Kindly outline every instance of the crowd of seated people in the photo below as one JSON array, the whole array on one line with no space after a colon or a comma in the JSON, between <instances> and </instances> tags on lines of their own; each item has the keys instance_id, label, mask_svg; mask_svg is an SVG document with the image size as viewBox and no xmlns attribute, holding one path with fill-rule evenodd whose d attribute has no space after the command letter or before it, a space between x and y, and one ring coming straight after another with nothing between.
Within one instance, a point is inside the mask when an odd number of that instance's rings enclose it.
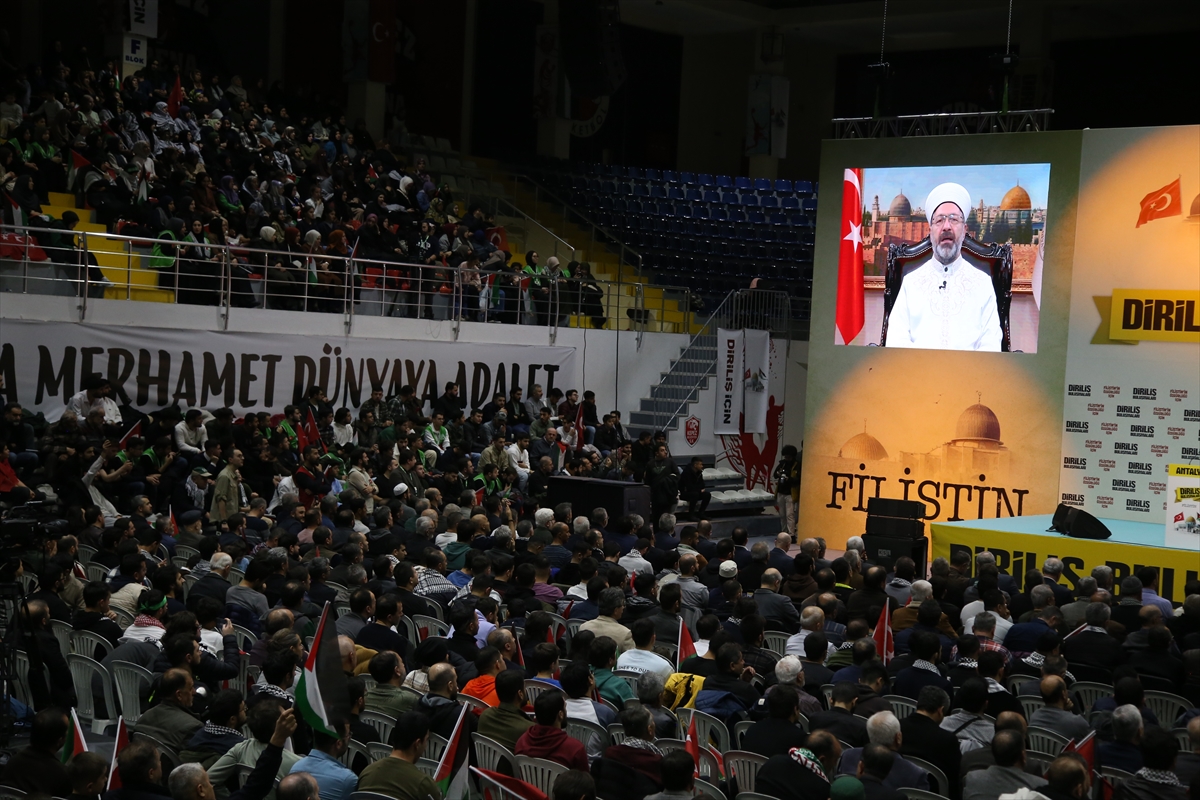
<instances>
[{"instance_id":1,"label":"crowd of seated people","mask_svg":"<svg viewBox=\"0 0 1200 800\"><path fill-rule=\"evenodd\" d=\"M569 790L609 798L675 797L695 787L671 745L689 734L684 711L701 711L725 729L711 743L765 756L755 790L777 798L824 799L844 785L878 798L906 789L945 789L953 799L989 800L1022 787L1063 799L1092 779L1075 754L1055 758L1030 744L1097 737L1093 767L1117 770L1117 797L1184 797L1200 762L1200 584L1190 580L1178 605L1158 595L1158 570L1146 567L1118 582L1104 566L1067 588L1058 558L1017 579L999 570L990 552L934 560L926 577L905 557L888 569L870 563L860 536L830 560L820 539L752 541L742 526L719 539L703 518L679 528L672 504L653 520L547 503L541 491L548 474L606 474L644 480L671 468L666 447L621 441L608 414L593 434L570 429L578 396L500 396L466 420L454 385L427 408L407 387L390 400L375 392L356 417L330 408L318 388L276 420L265 414L236 419L226 410L157 414L142 421L143 435L114 445L127 422L100 381L70 400L69 413L38 439L13 404L6 407L4 437L33 443L0 464L21 477L25 501L39 491L67 517L56 536L20 556L31 590L14 642L27 653L35 735L22 759L37 760L61 749L62 711L80 692L50 625L59 622L103 638L88 640L103 665L132 661L154 674L153 700L135 725L191 766L172 770L168 789L181 800L207 779L219 794L236 794L241 768L261 768L266 785L281 776L277 795L345 799L356 789L403 797L437 796L417 763L433 735L449 737L467 696L473 698L470 728L518 755L547 759L570 771ZM298 670L326 602L345 607L336 623L351 712L332 737L291 716ZM53 793L98 779L83 760L51 772L8 771L0 782ZM387 759L347 748L379 738L363 711L395 718ZM620 743L571 738L565 726L570 719L623 727ZM897 654L885 664L872 638L886 604ZM259 671L246 693L224 688L245 658ZM444 618L449 635L415 635L428 616ZM523 462L524 438L536 431L545 454ZM135 785L160 782L162 773L143 763ZM593 440L581 450L558 447L559 435ZM1185 698L1178 706L1157 704L1152 689ZM285 728L294 748L279 755L273 746ZM1186 730L1193 752L1180 753L1175 729ZM1082 693L1077 687L1099 682L1112 690Z\"/></svg>"},{"instance_id":2,"label":"crowd of seated people","mask_svg":"<svg viewBox=\"0 0 1200 800\"><path fill-rule=\"evenodd\" d=\"M338 312L365 288L390 291L385 314L432 317L435 295L456 293L454 316L507 323L547 324L555 309L588 317L597 328L606 325L602 291L586 262L563 261L531 251L516 260L487 234L496 225L486 207L465 200L403 146L404 128L396 124L385 138L375 141L359 121L351 128L343 115L295 113L234 76L228 84L199 70L180 76L156 62L121 81L112 62L102 65L58 63L26 73L1 91L0 186L14 209L5 220L55 232L33 236L42 246L57 247L79 218L73 211L56 220L43 212L50 192L74 192L110 230L154 245L143 263L160 272L160 286L178 290L177 302L217 305L223 286L230 286L233 304ZM228 277L224 272L223 247L233 248Z\"/></svg>"}]
</instances>

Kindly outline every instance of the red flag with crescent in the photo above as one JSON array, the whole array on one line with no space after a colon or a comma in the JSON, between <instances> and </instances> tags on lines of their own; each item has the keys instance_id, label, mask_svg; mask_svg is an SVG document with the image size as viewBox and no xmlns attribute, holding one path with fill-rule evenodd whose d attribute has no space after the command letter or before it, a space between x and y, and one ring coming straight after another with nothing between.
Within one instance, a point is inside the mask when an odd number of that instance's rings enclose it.
<instances>
[{"instance_id":1,"label":"red flag with crescent","mask_svg":"<svg viewBox=\"0 0 1200 800\"><path fill-rule=\"evenodd\" d=\"M845 169L844 174L842 215L839 233L840 241L836 306L836 330L843 344L851 342L862 330L865 318L862 231L862 169Z\"/></svg>"},{"instance_id":2,"label":"red flag with crescent","mask_svg":"<svg viewBox=\"0 0 1200 800\"><path fill-rule=\"evenodd\" d=\"M1146 195L1141 201L1141 207L1139 217L1135 228L1153 220L1166 217L1183 215L1182 204L1181 179L1177 178L1174 182Z\"/></svg>"}]
</instances>

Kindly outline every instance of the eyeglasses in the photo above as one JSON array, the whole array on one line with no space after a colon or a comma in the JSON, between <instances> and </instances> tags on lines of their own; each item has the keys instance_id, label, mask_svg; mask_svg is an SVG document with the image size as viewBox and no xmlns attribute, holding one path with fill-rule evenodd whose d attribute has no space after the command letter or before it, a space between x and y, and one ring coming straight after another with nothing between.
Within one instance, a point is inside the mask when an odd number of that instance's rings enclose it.
<instances>
[{"instance_id":1,"label":"eyeglasses","mask_svg":"<svg viewBox=\"0 0 1200 800\"><path fill-rule=\"evenodd\" d=\"M934 216L931 221L932 226L939 227L948 221L953 225L961 225L964 221L964 216L957 214L946 214Z\"/></svg>"}]
</instances>

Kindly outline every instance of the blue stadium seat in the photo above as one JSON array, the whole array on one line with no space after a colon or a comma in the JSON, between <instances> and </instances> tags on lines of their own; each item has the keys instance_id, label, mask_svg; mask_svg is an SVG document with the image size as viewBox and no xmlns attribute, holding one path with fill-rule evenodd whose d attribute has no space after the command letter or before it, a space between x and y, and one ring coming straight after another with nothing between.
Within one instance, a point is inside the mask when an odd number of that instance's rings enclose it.
<instances>
[{"instance_id":1,"label":"blue stadium seat","mask_svg":"<svg viewBox=\"0 0 1200 800\"><path fill-rule=\"evenodd\" d=\"M745 212L739 209L735 209L730 212L730 219L732 222L741 224L747 222L747 217Z\"/></svg>"},{"instance_id":2,"label":"blue stadium seat","mask_svg":"<svg viewBox=\"0 0 1200 800\"><path fill-rule=\"evenodd\" d=\"M758 178L754 180L754 189L759 192L770 191L772 190L772 182L770 179L762 178Z\"/></svg>"},{"instance_id":3,"label":"blue stadium seat","mask_svg":"<svg viewBox=\"0 0 1200 800\"><path fill-rule=\"evenodd\" d=\"M679 176L674 170L664 170L662 173L662 179L668 183L679 183Z\"/></svg>"},{"instance_id":4,"label":"blue stadium seat","mask_svg":"<svg viewBox=\"0 0 1200 800\"><path fill-rule=\"evenodd\" d=\"M779 213L771 213L769 220L771 225L785 225L787 221L786 215Z\"/></svg>"},{"instance_id":5,"label":"blue stadium seat","mask_svg":"<svg viewBox=\"0 0 1200 800\"><path fill-rule=\"evenodd\" d=\"M757 195L751 194L743 194L741 197L741 204L746 207L755 207L759 206L759 199Z\"/></svg>"},{"instance_id":6,"label":"blue stadium seat","mask_svg":"<svg viewBox=\"0 0 1200 800\"><path fill-rule=\"evenodd\" d=\"M676 209L674 204L668 202L666 203L659 203L658 206L659 214L664 216L671 217L676 216Z\"/></svg>"},{"instance_id":7,"label":"blue stadium seat","mask_svg":"<svg viewBox=\"0 0 1200 800\"><path fill-rule=\"evenodd\" d=\"M668 219L668 229L671 234L679 234L681 235L687 233L685 225L679 220L674 218Z\"/></svg>"},{"instance_id":8,"label":"blue stadium seat","mask_svg":"<svg viewBox=\"0 0 1200 800\"><path fill-rule=\"evenodd\" d=\"M716 185L724 189L727 188L733 188L733 180L729 176L719 175L716 179Z\"/></svg>"},{"instance_id":9,"label":"blue stadium seat","mask_svg":"<svg viewBox=\"0 0 1200 800\"><path fill-rule=\"evenodd\" d=\"M619 213L628 213L629 209L629 201L622 198L616 198L612 203L612 210Z\"/></svg>"},{"instance_id":10,"label":"blue stadium seat","mask_svg":"<svg viewBox=\"0 0 1200 800\"><path fill-rule=\"evenodd\" d=\"M655 185L650 188L649 192L649 196L655 198L665 199L667 195L665 188L659 185Z\"/></svg>"},{"instance_id":11,"label":"blue stadium seat","mask_svg":"<svg viewBox=\"0 0 1200 800\"><path fill-rule=\"evenodd\" d=\"M593 195L592 197L594 201L593 206L605 211L611 211L615 210L615 204L613 200L610 196L597 196Z\"/></svg>"},{"instance_id":12,"label":"blue stadium seat","mask_svg":"<svg viewBox=\"0 0 1200 800\"><path fill-rule=\"evenodd\" d=\"M797 181L794 185L794 189L797 194L809 195L813 194L813 185L808 181Z\"/></svg>"},{"instance_id":13,"label":"blue stadium seat","mask_svg":"<svg viewBox=\"0 0 1200 800\"><path fill-rule=\"evenodd\" d=\"M797 231L788 227L780 228L779 235L779 241L791 244L799 241L799 235ZM786 217L781 214L777 215L781 220L780 225L786 225Z\"/></svg>"},{"instance_id":14,"label":"blue stadium seat","mask_svg":"<svg viewBox=\"0 0 1200 800\"><path fill-rule=\"evenodd\" d=\"M711 219L715 221L724 222L729 219L726 209L721 207L711 209Z\"/></svg>"},{"instance_id":15,"label":"blue stadium seat","mask_svg":"<svg viewBox=\"0 0 1200 800\"><path fill-rule=\"evenodd\" d=\"M687 185L697 185L696 176L691 172L685 172L680 172L680 182Z\"/></svg>"},{"instance_id":16,"label":"blue stadium seat","mask_svg":"<svg viewBox=\"0 0 1200 800\"><path fill-rule=\"evenodd\" d=\"M703 201L707 203L717 203L722 202L718 192L710 190L705 190L703 193Z\"/></svg>"},{"instance_id":17,"label":"blue stadium seat","mask_svg":"<svg viewBox=\"0 0 1200 800\"><path fill-rule=\"evenodd\" d=\"M720 202L729 205L735 205L739 204L739 199L737 195L731 192L723 192L720 197Z\"/></svg>"},{"instance_id":18,"label":"blue stadium seat","mask_svg":"<svg viewBox=\"0 0 1200 800\"><path fill-rule=\"evenodd\" d=\"M591 182L597 185L593 188L590 184L588 189L606 194L615 194L617 191L617 185L612 181L601 181L597 182Z\"/></svg>"},{"instance_id":19,"label":"blue stadium seat","mask_svg":"<svg viewBox=\"0 0 1200 800\"><path fill-rule=\"evenodd\" d=\"M735 187L740 191L744 192L753 190L754 186L753 182L747 177L737 177L735 180Z\"/></svg>"},{"instance_id":20,"label":"blue stadium seat","mask_svg":"<svg viewBox=\"0 0 1200 800\"><path fill-rule=\"evenodd\" d=\"M777 239L777 233L774 227L764 227L759 229L759 238L763 241L769 243L774 243Z\"/></svg>"},{"instance_id":21,"label":"blue stadium seat","mask_svg":"<svg viewBox=\"0 0 1200 800\"><path fill-rule=\"evenodd\" d=\"M656 182L662 180L662 177L658 169L647 168L645 171L645 176L646 180Z\"/></svg>"},{"instance_id":22,"label":"blue stadium seat","mask_svg":"<svg viewBox=\"0 0 1200 800\"><path fill-rule=\"evenodd\" d=\"M631 166L626 168L626 176L632 179L643 180L647 177L641 168Z\"/></svg>"},{"instance_id":23,"label":"blue stadium seat","mask_svg":"<svg viewBox=\"0 0 1200 800\"><path fill-rule=\"evenodd\" d=\"M698 184L705 187L711 187L716 185L711 174L701 173L697 176Z\"/></svg>"},{"instance_id":24,"label":"blue stadium seat","mask_svg":"<svg viewBox=\"0 0 1200 800\"><path fill-rule=\"evenodd\" d=\"M643 204L637 200L629 200L627 203L627 212L633 214L643 214ZM626 201L617 201L621 203Z\"/></svg>"},{"instance_id":25,"label":"blue stadium seat","mask_svg":"<svg viewBox=\"0 0 1200 800\"><path fill-rule=\"evenodd\" d=\"M767 208L774 209L779 207L779 199L772 195L768 195L760 198L759 206L767 210Z\"/></svg>"},{"instance_id":26,"label":"blue stadium seat","mask_svg":"<svg viewBox=\"0 0 1200 800\"><path fill-rule=\"evenodd\" d=\"M693 206L693 210L692 215L694 219L706 220L710 218L710 214L709 210L706 206L701 205L697 206Z\"/></svg>"},{"instance_id":27,"label":"blue stadium seat","mask_svg":"<svg viewBox=\"0 0 1200 800\"><path fill-rule=\"evenodd\" d=\"M671 187L668 192L668 197L672 200L681 201L685 200L685 195L682 189L675 187Z\"/></svg>"},{"instance_id":28,"label":"blue stadium seat","mask_svg":"<svg viewBox=\"0 0 1200 800\"><path fill-rule=\"evenodd\" d=\"M634 196L643 197L649 196L650 192L644 184L637 183L639 184L634 184L632 188Z\"/></svg>"},{"instance_id":29,"label":"blue stadium seat","mask_svg":"<svg viewBox=\"0 0 1200 800\"><path fill-rule=\"evenodd\" d=\"M676 212L678 217L691 219L693 215L693 207L687 204L681 204L676 204Z\"/></svg>"},{"instance_id":30,"label":"blue stadium seat","mask_svg":"<svg viewBox=\"0 0 1200 800\"><path fill-rule=\"evenodd\" d=\"M775 181L775 191L781 193L791 193L793 190L793 185L791 181L786 179L779 179Z\"/></svg>"},{"instance_id":31,"label":"blue stadium seat","mask_svg":"<svg viewBox=\"0 0 1200 800\"><path fill-rule=\"evenodd\" d=\"M686 190L684 199L690 202L698 202L702 201L702 195L698 190L690 188Z\"/></svg>"},{"instance_id":32,"label":"blue stadium seat","mask_svg":"<svg viewBox=\"0 0 1200 800\"><path fill-rule=\"evenodd\" d=\"M793 196L785 196L780 201L780 206L785 209L797 209L800 207L800 203L799 199Z\"/></svg>"},{"instance_id":33,"label":"blue stadium seat","mask_svg":"<svg viewBox=\"0 0 1200 800\"><path fill-rule=\"evenodd\" d=\"M801 202L801 207L804 211L809 212L815 212L817 208L817 199L806 199Z\"/></svg>"}]
</instances>

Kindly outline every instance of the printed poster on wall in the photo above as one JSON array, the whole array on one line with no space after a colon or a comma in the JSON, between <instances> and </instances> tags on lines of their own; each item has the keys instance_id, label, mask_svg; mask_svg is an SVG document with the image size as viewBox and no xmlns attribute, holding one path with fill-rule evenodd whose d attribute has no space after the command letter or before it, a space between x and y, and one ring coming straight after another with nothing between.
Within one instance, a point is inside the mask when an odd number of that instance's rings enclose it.
<instances>
[{"instance_id":1,"label":"printed poster on wall","mask_svg":"<svg viewBox=\"0 0 1200 800\"><path fill-rule=\"evenodd\" d=\"M744 369L743 392L744 421L741 432L763 434L767 432L768 403L770 389L770 336L768 331L747 329L745 333L744 346Z\"/></svg>"}]
</instances>

